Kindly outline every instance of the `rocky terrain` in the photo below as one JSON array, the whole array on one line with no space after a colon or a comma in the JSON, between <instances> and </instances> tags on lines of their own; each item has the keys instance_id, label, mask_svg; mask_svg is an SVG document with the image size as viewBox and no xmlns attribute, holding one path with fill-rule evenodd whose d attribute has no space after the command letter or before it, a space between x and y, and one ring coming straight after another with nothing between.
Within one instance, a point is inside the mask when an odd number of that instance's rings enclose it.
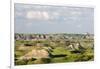
<instances>
[{"instance_id":1,"label":"rocky terrain","mask_svg":"<svg viewBox=\"0 0 100 69\"><path fill-rule=\"evenodd\" d=\"M36 64L53 63L71 62L88 61L93 61L94 59L94 43L93 34L87 34L89 33L85 34L20 34L16 33L15 36L15 65L21 65L32 64Z\"/></svg>"}]
</instances>

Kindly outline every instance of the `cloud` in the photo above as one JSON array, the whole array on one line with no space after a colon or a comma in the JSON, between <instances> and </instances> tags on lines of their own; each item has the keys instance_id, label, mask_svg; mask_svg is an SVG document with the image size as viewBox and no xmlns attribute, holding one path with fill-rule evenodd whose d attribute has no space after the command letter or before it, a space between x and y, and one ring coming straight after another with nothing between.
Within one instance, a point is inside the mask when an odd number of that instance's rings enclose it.
<instances>
[{"instance_id":1,"label":"cloud","mask_svg":"<svg viewBox=\"0 0 100 69\"><path fill-rule=\"evenodd\" d=\"M28 28L32 26L32 24L33 23L29 22L25 24L27 26L25 27L29 27Z\"/></svg>"},{"instance_id":2,"label":"cloud","mask_svg":"<svg viewBox=\"0 0 100 69\"><path fill-rule=\"evenodd\" d=\"M23 13L21 12L16 11L15 14L15 16L23 16Z\"/></svg>"},{"instance_id":3,"label":"cloud","mask_svg":"<svg viewBox=\"0 0 100 69\"><path fill-rule=\"evenodd\" d=\"M77 33L87 31L90 32L94 31L93 30L92 27L93 29L93 9L89 8L85 8L73 7L58 7L54 6L56 7L48 6L37 5L25 4L16 4L15 7L15 22L14 20L15 24L15 32L24 32L28 33L32 32L35 33L37 32L44 33L44 31L48 33L56 31L57 32L79 32Z\"/></svg>"},{"instance_id":4,"label":"cloud","mask_svg":"<svg viewBox=\"0 0 100 69\"><path fill-rule=\"evenodd\" d=\"M83 26L80 24L75 27L80 28Z\"/></svg>"},{"instance_id":5,"label":"cloud","mask_svg":"<svg viewBox=\"0 0 100 69\"><path fill-rule=\"evenodd\" d=\"M50 20L48 21L52 20L50 21L55 20L59 19L59 18L61 14L62 13L60 13L56 11L57 12L53 11L44 11L46 10L42 11L30 10L32 11L27 11L26 13L26 17L27 19L31 19L32 21L32 19L37 20Z\"/></svg>"},{"instance_id":6,"label":"cloud","mask_svg":"<svg viewBox=\"0 0 100 69\"><path fill-rule=\"evenodd\" d=\"M57 12L51 12L50 17L52 20L58 19L60 17L60 13L56 11Z\"/></svg>"},{"instance_id":7,"label":"cloud","mask_svg":"<svg viewBox=\"0 0 100 69\"><path fill-rule=\"evenodd\" d=\"M43 20L48 20L50 17L48 13L49 12L43 11L28 11L26 14L26 18L30 19Z\"/></svg>"},{"instance_id":8,"label":"cloud","mask_svg":"<svg viewBox=\"0 0 100 69\"><path fill-rule=\"evenodd\" d=\"M69 14L73 15L77 15L77 16L82 14L82 12L78 11L71 11L71 13Z\"/></svg>"}]
</instances>

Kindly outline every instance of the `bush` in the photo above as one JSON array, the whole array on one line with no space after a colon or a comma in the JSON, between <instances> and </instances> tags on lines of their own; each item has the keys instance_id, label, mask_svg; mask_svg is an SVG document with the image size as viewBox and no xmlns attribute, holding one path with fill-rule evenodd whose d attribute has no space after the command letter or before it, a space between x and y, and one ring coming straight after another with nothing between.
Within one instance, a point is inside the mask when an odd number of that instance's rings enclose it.
<instances>
[{"instance_id":1,"label":"bush","mask_svg":"<svg viewBox=\"0 0 100 69\"><path fill-rule=\"evenodd\" d=\"M36 60L32 63L36 64L40 64L49 63L51 62L51 59L49 58L40 58Z\"/></svg>"},{"instance_id":2,"label":"bush","mask_svg":"<svg viewBox=\"0 0 100 69\"><path fill-rule=\"evenodd\" d=\"M51 61L51 59L49 58L41 58L41 60L45 63L50 63Z\"/></svg>"},{"instance_id":3,"label":"bush","mask_svg":"<svg viewBox=\"0 0 100 69\"><path fill-rule=\"evenodd\" d=\"M26 60L17 60L16 62L15 60L15 65L26 65L28 61Z\"/></svg>"},{"instance_id":4,"label":"bush","mask_svg":"<svg viewBox=\"0 0 100 69\"><path fill-rule=\"evenodd\" d=\"M44 64L46 62L42 61L44 60L38 59L34 61L34 64Z\"/></svg>"}]
</instances>

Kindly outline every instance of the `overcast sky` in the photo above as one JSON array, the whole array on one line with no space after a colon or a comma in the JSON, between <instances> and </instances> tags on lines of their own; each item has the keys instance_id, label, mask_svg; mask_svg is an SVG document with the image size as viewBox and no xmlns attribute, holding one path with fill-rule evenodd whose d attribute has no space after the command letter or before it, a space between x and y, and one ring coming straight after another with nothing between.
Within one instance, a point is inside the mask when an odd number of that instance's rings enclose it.
<instances>
[{"instance_id":1,"label":"overcast sky","mask_svg":"<svg viewBox=\"0 0 100 69\"><path fill-rule=\"evenodd\" d=\"M61 6L49 6L43 5L21 4L16 3L15 6L14 10L15 14L14 12L15 29L15 33L86 33L84 32L94 33L94 26L93 21L94 13L94 9L92 8L81 7L77 7Z\"/></svg>"}]
</instances>

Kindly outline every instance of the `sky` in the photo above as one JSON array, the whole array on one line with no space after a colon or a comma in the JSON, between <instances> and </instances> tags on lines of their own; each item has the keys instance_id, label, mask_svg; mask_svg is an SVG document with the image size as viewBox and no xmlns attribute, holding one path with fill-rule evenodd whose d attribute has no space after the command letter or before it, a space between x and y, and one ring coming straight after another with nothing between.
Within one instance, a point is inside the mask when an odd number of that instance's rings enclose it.
<instances>
[{"instance_id":1,"label":"sky","mask_svg":"<svg viewBox=\"0 0 100 69\"><path fill-rule=\"evenodd\" d=\"M92 33L93 35L94 31L94 10L93 8L85 7L63 6L55 6L45 5L31 4L27 4L15 3L14 8L14 21L15 33L87 33L85 32Z\"/></svg>"}]
</instances>

